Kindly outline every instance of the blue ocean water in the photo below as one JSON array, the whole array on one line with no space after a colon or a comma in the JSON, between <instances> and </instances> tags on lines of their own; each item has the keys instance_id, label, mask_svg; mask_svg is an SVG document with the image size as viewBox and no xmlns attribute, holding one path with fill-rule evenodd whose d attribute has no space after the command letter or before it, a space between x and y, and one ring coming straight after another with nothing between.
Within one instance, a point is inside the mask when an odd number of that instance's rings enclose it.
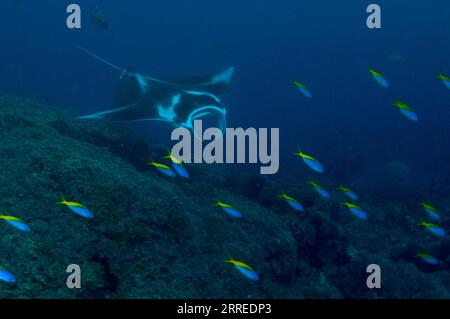
<instances>
[{"instance_id":1,"label":"blue ocean water","mask_svg":"<svg viewBox=\"0 0 450 319\"><path fill-rule=\"evenodd\" d=\"M423 6L419 1L379 1L382 10L382 30L369 30L365 24L367 2L351 1L339 3L329 1L303 2L286 0L282 5L257 1L229 1L220 3L202 0L189 3L182 1L161 2L135 1L129 4L118 1L78 1L83 11L82 30L68 30L65 25L67 3L50 1L31 2L10 0L2 2L2 57L5 62L0 84L1 93L31 97L49 104L63 106L74 113L83 114L103 110L109 105L118 77L118 73L79 51L73 44L80 44L114 63L124 67L131 65L141 73L161 78L182 75L212 73L231 65L236 67L236 75L224 101L228 105L229 126L281 127L282 154L289 153L298 144L323 159L332 167L335 156L363 157L369 168L385 159L404 160L427 176L448 170L449 156L441 146L449 143L447 92L434 77L438 72L448 70L448 54L450 45L446 40L449 30L447 22L448 6L446 0ZM395 98L403 98L418 111L420 122L416 125L404 120L391 106ZM379 89L367 73L368 66L381 71L393 83L389 90ZM88 16L97 8L106 16L110 27L105 31L92 24ZM303 99L290 83L295 79L304 83L315 93L312 100ZM398 54L405 58L405 63L389 62L385 56L390 54ZM293 163L284 157L284 170Z\"/></svg>"},{"instance_id":2,"label":"blue ocean water","mask_svg":"<svg viewBox=\"0 0 450 319\"><path fill-rule=\"evenodd\" d=\"M75 45L81 45L122 68L131 67L139 73L161 79L168 79L178 76L214 73L233 65L236 69L231 85L221 99L227 107L228 127L280 128L280 172L271 178L287 183L304 183L307 177L315 177L329 185L356 185L358 194L365 192L374 196L369 201L376 203L395 197L400 203L412 194L444 201L450 190L450 92L435 75L441 72L450 75L450 26L448 22L450 3L446 0L435 0L431 3L402 0L377 0L382 9L382 29L376 30L368 29L366 8L372 1L243 1L233 0L159 1L73 0L82 8L82 29L70 30L65 26L67 1L51 1L4 0L0 5L0 28L1 50L0 94L25 97L81 115L103 111L111 104L120 73L79 50ZM169 138L170 131L159 123L124 124L147 138L163 140ZM297 152L297 145L320 161L325 167L325 174L319 177L291 153ZM398 98L413 107L420 120L416 123L409 121L393 104ZM93 23L88 15L100 11L108 21L108 29L101 29ZM389 80L390 88L382 88L372 77L367 68L374 68ZM307 98L292 84L293 80L305 84L312 92L312 98ZM413 192L395 193L402 184L413 188ZM383 180L382 174L393 174ZM246 167L251 171L256 171L255 167Z\"/></svg>"}]
</instances>

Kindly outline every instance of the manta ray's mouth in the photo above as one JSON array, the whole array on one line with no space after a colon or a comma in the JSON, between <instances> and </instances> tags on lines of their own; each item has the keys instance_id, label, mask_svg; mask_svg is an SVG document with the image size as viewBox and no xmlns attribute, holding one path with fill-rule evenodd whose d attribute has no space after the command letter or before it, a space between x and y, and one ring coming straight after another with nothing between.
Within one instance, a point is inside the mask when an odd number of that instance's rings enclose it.
<instances>
[{"instance_id":1,"label":"manta ray's mouth","mask_svg":"<svg viewBox=\"0 0 450 319\"><path fill-rule=\"evenodd\" d=\"M194 126L193 125L194 120L202 120L206 125L204 126L210 126L218 128L223 131L226 127L226 110L227 109L212 105L208 105L196 109L188 115L186 122L180 124L180 126L193 130Z\"/></svg>"}]
</instances>

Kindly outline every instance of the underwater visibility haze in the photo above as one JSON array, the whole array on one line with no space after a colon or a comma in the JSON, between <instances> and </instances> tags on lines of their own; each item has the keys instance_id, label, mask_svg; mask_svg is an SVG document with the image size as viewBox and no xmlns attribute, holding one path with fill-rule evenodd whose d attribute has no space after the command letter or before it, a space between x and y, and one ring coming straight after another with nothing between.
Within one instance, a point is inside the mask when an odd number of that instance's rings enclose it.
<instances>
[{"instance_id":1,"label":"underwater visibility haze","mask_svg":"<svg viewBox=\"0 0 450 319\"><path fill-rule=\"evenodd\" d=\"M447 0L421 1L376 1L381 11L381 28L370 29L367 24L369 1L236 1L160 1L74 0L81 10L81 28L68 28L67 1L3 0L0 4L1 73L0 80L0 298L352 298L450 298L450 40L450 4ZM279 140L273 139L267 147L279 155L279 166L274 174L260 174L261 163L190 163L171 154L173 129L182 128L192 133L192 143L199 139L193 121L202 119L205 127L256 129L259 148L263 139L260 128L279 128ZM81 289L68 289L68 265L78 265L81 270ZM370 286L370 264L381 268L381 287Z\"/></svg>"}]
</instances>

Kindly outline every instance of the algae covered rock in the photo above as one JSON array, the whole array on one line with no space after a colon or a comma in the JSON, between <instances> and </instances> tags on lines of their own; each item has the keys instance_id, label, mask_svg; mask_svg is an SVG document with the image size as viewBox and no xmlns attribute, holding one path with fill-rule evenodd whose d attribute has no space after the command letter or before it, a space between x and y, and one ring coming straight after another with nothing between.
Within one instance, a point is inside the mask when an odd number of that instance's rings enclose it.
<instances>
[{"instance_id":1,"label":"algae covered rock","mask_svg":"<svg viewBox=\"0 0 450 319\"><path fill-rule=\"evenodd\" d=\"M15 275L16 283L10 284L0 281L0 298L298 298L427 297L448 296L448 289L440 283L450 283L447 243L438 242L430 246L432 251L442 256L443 264L432 270L421 267L411 254L427 245L428 237L418 241L419 231L394 225L407 219L399 216L386 226L386 212L373 213L367 222L355 221L343 213L337 202L319 200L303 183L287 185L257 176L228 171L217 165L185 165L192 175L190 179L164 177L146 163L153 157L161 157L164 146L150 147L149 142L129 130L102 121L83 121L70 114L16 98L0 98L0 182L0 214L19 217L32 229L23 233L0 220L0 265ZM366 269L369 263L379 263L383 270L383 289L376 291L366 289ZM249 264L259 276L259 282L246 279L233 265L223 262L231 257ZM66 285L67 265L78 264L81 270L81 289L69 289ZM62 193L67 200L84 204L94 214L94 218L84 218L59 203ZM284 189L302 201L305 213L295 212L276 196ZM234 218L213 204L219 200L232 205L242 213L242 218ZM413 246L407 243L413 240L417 244Z\"/></svg>"},{"instance_id":2,"label":"algae covered rock","mask_svg":"<svg viewBox=\"0 0 450 319\"><path fill-rule=\"evenodd\" d=\"M0 283L0 298L212 298L288 296L292 294L277 280L278 275L264 259L266 247L271 246L273 234L280 233L285 227L270 210L263 208L243 197L238 197L223 189L214 189L214 180L206 178L211 175L206 173L198 179L186 180L165 178L147 166L151 151L146 142L128 130L103 122L78 120L70 114L38 105L30 101L13 98L1 98L0 103L1 170L0 205L1 213L21 217L33 230L28 233L19 232L5 223L0 223L0 266L5 267L17 277L16 285ZM225 261L230 255L251 264L264 280L264 284L250 282ZM95 218L85 219L58 203L62 193L67 199L85 204L93 213ZM66 284L66 267L74 263L81 267L82 289L67 289ZM218 197L231 202L242 210L243 218L234 220L213 206ZM296 266L295 243L288 239L294 245L292 258L280 264L280 272L288 271L291 277Z\"/></svg>"}]
</instances>

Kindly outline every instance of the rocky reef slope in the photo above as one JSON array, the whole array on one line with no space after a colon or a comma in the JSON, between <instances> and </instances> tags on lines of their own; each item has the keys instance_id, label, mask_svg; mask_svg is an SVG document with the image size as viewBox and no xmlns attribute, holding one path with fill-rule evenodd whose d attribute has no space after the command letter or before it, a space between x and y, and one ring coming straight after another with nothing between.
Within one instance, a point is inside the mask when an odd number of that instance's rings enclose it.
<instances>
[{"instance_id":1,"label":"rocky reef slope","mask_svg":"<svg viewBox=\"0 0 450 319\"><path fill-rule=\"evenodd\" d=\"M296 214L276 198L281 186L258 176L247 176L226 170L222 167L188 166L192 175L189 180L165 178L145 163L153 156L147 141L122 128L101 122L80 121L70 114L38 105L30 101L13 98L0 98L0 214L21 217L33 230L28 233L20 232L4 222L0 222L0 265L16 275L17 284L0 283L0 298L298 298L449 297L450 260L447 256L450 246L446 240L431 237L415 226L417 217L402 213L409 210L407 204L373 207L369 211L373 217L366 222L355 220L336 202L324 203L302 185L283 187L292 195L304 199L307 212L303 215ZM247 262L261 275L261 281L253 282L240 275L231 265L223 262L230 256ZM92 219L86 219L57 204L62 192L68 199L84 203L96 216ZM366 266L374 262L382 267L382 289L372 291L366 287ZM414 259L414 254L424 246L443 258L443 264L430 268ZM66 266L77 263L82 268L82 289L66 288ZM218 199L238 207L244 215L240 220L232 219L212 204Z\"/></svg>"}]
</instances>

